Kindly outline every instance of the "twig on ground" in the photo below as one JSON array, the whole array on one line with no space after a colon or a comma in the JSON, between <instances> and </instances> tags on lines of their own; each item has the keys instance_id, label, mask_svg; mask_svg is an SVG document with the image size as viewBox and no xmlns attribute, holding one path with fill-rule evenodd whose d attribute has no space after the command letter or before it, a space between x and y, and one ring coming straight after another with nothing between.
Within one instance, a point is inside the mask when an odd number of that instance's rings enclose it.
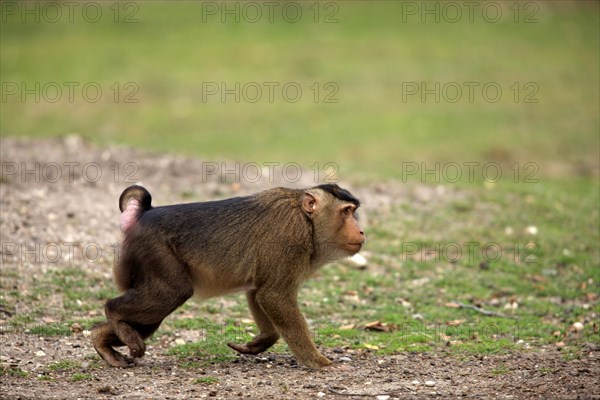
<instances>
[{"instance_id":1,"label":"twig on ground","mask_svg":"<svg viewBox=\"0 0 600 400\"><path fill-rule=\"evenodd\" d=\"M463 302L454 302L459 308L463 308L470 309L474 310L482 314L489 316L495 316L505 318L518 319L518 317L516 316L507 315L505 314L493 311L486 310L476 306L462 303Z\"/></svg>"},{"instance_id":2,"label":"twig on ground","mask_svg":"<svg viewBox=\"0 0 600 400\"><path fill-rule=\"evenodd\" d=\"M5 314L10 317L10 316L14 315L12 314L14 313L5 308L1 306L0 307L0 312Z\"/></svg>"},{"instance_id":3,"label":"twig on ground","mask_svg":"<svg viewBox=\"0 0 600 400\"><path fill-rule=\"evenodd\" d=\"M333 388L332 386L328 385L327 388L331 393L338 395L352 397L366 397L389 396L395 396L401 394L398 392L372 393L354 393L342 392ZM407 387L403 388L413 393L414 389L406 388Z\"/></svg>"}]
</instances>

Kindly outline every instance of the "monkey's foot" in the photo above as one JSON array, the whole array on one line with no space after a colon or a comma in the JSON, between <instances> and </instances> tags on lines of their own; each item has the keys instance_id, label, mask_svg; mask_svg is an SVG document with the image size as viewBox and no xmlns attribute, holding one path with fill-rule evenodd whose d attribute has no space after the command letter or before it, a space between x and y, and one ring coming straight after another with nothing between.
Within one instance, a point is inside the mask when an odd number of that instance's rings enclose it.
<instances>
[{"instance_id":1,"label":"monkey's foot","mask_svg":"<svg viewBox=\"0 0 600 400\"><path fill-rule=\"evenodd\" d=\"M109 347L110 348L100 349L96 348L99 355L110 365L114 367L123 367L121 368L129 367L134 361L133 359Z\"/></svg>"},{"instance_id":2,"label":"monkey's foot","mask_svg":"<svg viewBox=\"0 0 600 400\"><path fill-rule=\"evenodd\" d=\"M227 345L231 348L242 354L250 354L255 355L265 351L273 345L279 339L278 335L259 334L252 341L245 344L228 343Z\"/></svg>"},{"instance_id":3,"label":"monkey's foot","mask_svg":"<svg viewBox=\"0 0 600 400\"><path fill-rule=\"evenodd\" d=\"M113 321L112 324L113 329L117 336L120 341L129 348L129 353L132 358L140 358L144 355L146 347L145 343L143 339L137 331L131 327L128 323L121 321Z\"/></svg>"},{"instance_id":4,"label":"monkey's foot","mask_svg":"<svg viewBox=\"0 0 600 400\"><path fill-rule=\"evenodd\" d=\"M129 343L128 346L130 354L131 359L136 359L140 358L144 356L146 347L145 344L141 338L139 338L139 340L135 343Z\"/></svg>"}]
</instances>

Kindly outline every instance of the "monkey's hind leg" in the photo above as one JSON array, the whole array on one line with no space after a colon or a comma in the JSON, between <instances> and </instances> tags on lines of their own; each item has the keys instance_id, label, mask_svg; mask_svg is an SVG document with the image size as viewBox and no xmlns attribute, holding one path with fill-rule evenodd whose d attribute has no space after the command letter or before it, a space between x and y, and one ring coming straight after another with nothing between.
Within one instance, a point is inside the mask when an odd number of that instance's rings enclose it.
<instances>
[{"instance_id":1,"label":"monkey's hind leg","mask_svg":"<svg viewBox=\"0 0 600 400\"><path fill-rule=\"evenodd\" d=\"M113 331L113 330L109 323L105 322L92 328L91 336L93 345L98 354L110 365L116 367L126 367L134 361L131 358L127 357L114 349L113 347L123 346L124 344Z\"/></svg>"},{"instance_id":2,"label":"monkey's hind leg","mask_svg":"<svg viewBox=\"0 0 600 400\"><path fill-rule=\"evenodd\" d=\"M143 357L146 348L144 340L153 334L165 318L193 295L193 287L187 268L177 261L168 248L155 248L153 253L145 258L142 262L136 264L137 269L143 272L132 283L133 287L129 288L122 295L107 302L105 308L105 312L111 332L117 337L120 342L129 348L130 356L135 359ZM110 357L116 355L99 341L99 353L103 350L102 357L107 356L111 365L121 365Z\"/></svg>"},{"instance_id":3,"label":"monkey's hind leg","mask_svg":"<svg viewBox=\"0 0 600 400\"><path fill-rule=\"evenodd\" d=\"M256 290L251 290L246 294L249 307L254 319L258 326L260 331L258 335L251 341L245 344L228 343L228 346L233 349L242 354L251 354L256 355L266 350L275 344L280 337L275 327L270 319L256 300Z\"/></svg>"},{"instance_id":4,"label":"monkey's hind leg","mask_svg":"<svg viewBox=\"0 0 600 400\"><path fill-rule=\"evenodd\" d=\"M162 320L192 296L193 289L189 281L189 288L183 282L179 282L180 287L167 290L164 281L161 285L157 285L153 287L144 287L137 289L130 289L123 295L107 302L106 307L106 315L111 329L121 342L129 348L130 354L134 359L144 356L146 346L143 340L152 335L160 325Z\"/></svg>"}]
</instances>

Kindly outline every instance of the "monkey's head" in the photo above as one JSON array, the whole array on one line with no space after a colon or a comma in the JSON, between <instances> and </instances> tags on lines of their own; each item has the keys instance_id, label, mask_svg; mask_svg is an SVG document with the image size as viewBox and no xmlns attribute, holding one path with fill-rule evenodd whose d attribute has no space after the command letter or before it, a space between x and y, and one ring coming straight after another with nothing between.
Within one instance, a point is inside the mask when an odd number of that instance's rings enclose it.
<instances>
[{"instance_id":1,"label":"monkey's head","mask_svg":"<svg viewBox=\"0 0 600 400\"><path fill-rule=\"evenodd\" d=\"M359 225L357 211L361 202L349 192L335 184L324 184L309 189L304 192L302 200L302 210L311 219L314 229L314 238L317 245L318 258L330 261L353 255L359 252L366 239L364 232Z\"/></svg>"}]
</instances>

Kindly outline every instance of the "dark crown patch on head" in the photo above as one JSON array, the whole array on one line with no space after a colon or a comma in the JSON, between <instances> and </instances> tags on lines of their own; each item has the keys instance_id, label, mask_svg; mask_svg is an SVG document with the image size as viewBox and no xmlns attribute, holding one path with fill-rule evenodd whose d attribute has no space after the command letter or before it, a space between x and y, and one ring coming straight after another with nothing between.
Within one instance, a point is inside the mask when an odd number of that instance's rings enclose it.
<instances>
[{"instance_id":1,"label":"dark crown patch on head","mask_svg":"<svg viewBox=\"0 0 600 400\"><path fill-rule=\"evenodd\" d=\"M316 187L317 188L325 191L331 194L337 198L343 201L351 203L357 206L360 206L360 201L355 197L348 191L339 187L337 184L323 184Z\"/></svg>"}]
</instances>

